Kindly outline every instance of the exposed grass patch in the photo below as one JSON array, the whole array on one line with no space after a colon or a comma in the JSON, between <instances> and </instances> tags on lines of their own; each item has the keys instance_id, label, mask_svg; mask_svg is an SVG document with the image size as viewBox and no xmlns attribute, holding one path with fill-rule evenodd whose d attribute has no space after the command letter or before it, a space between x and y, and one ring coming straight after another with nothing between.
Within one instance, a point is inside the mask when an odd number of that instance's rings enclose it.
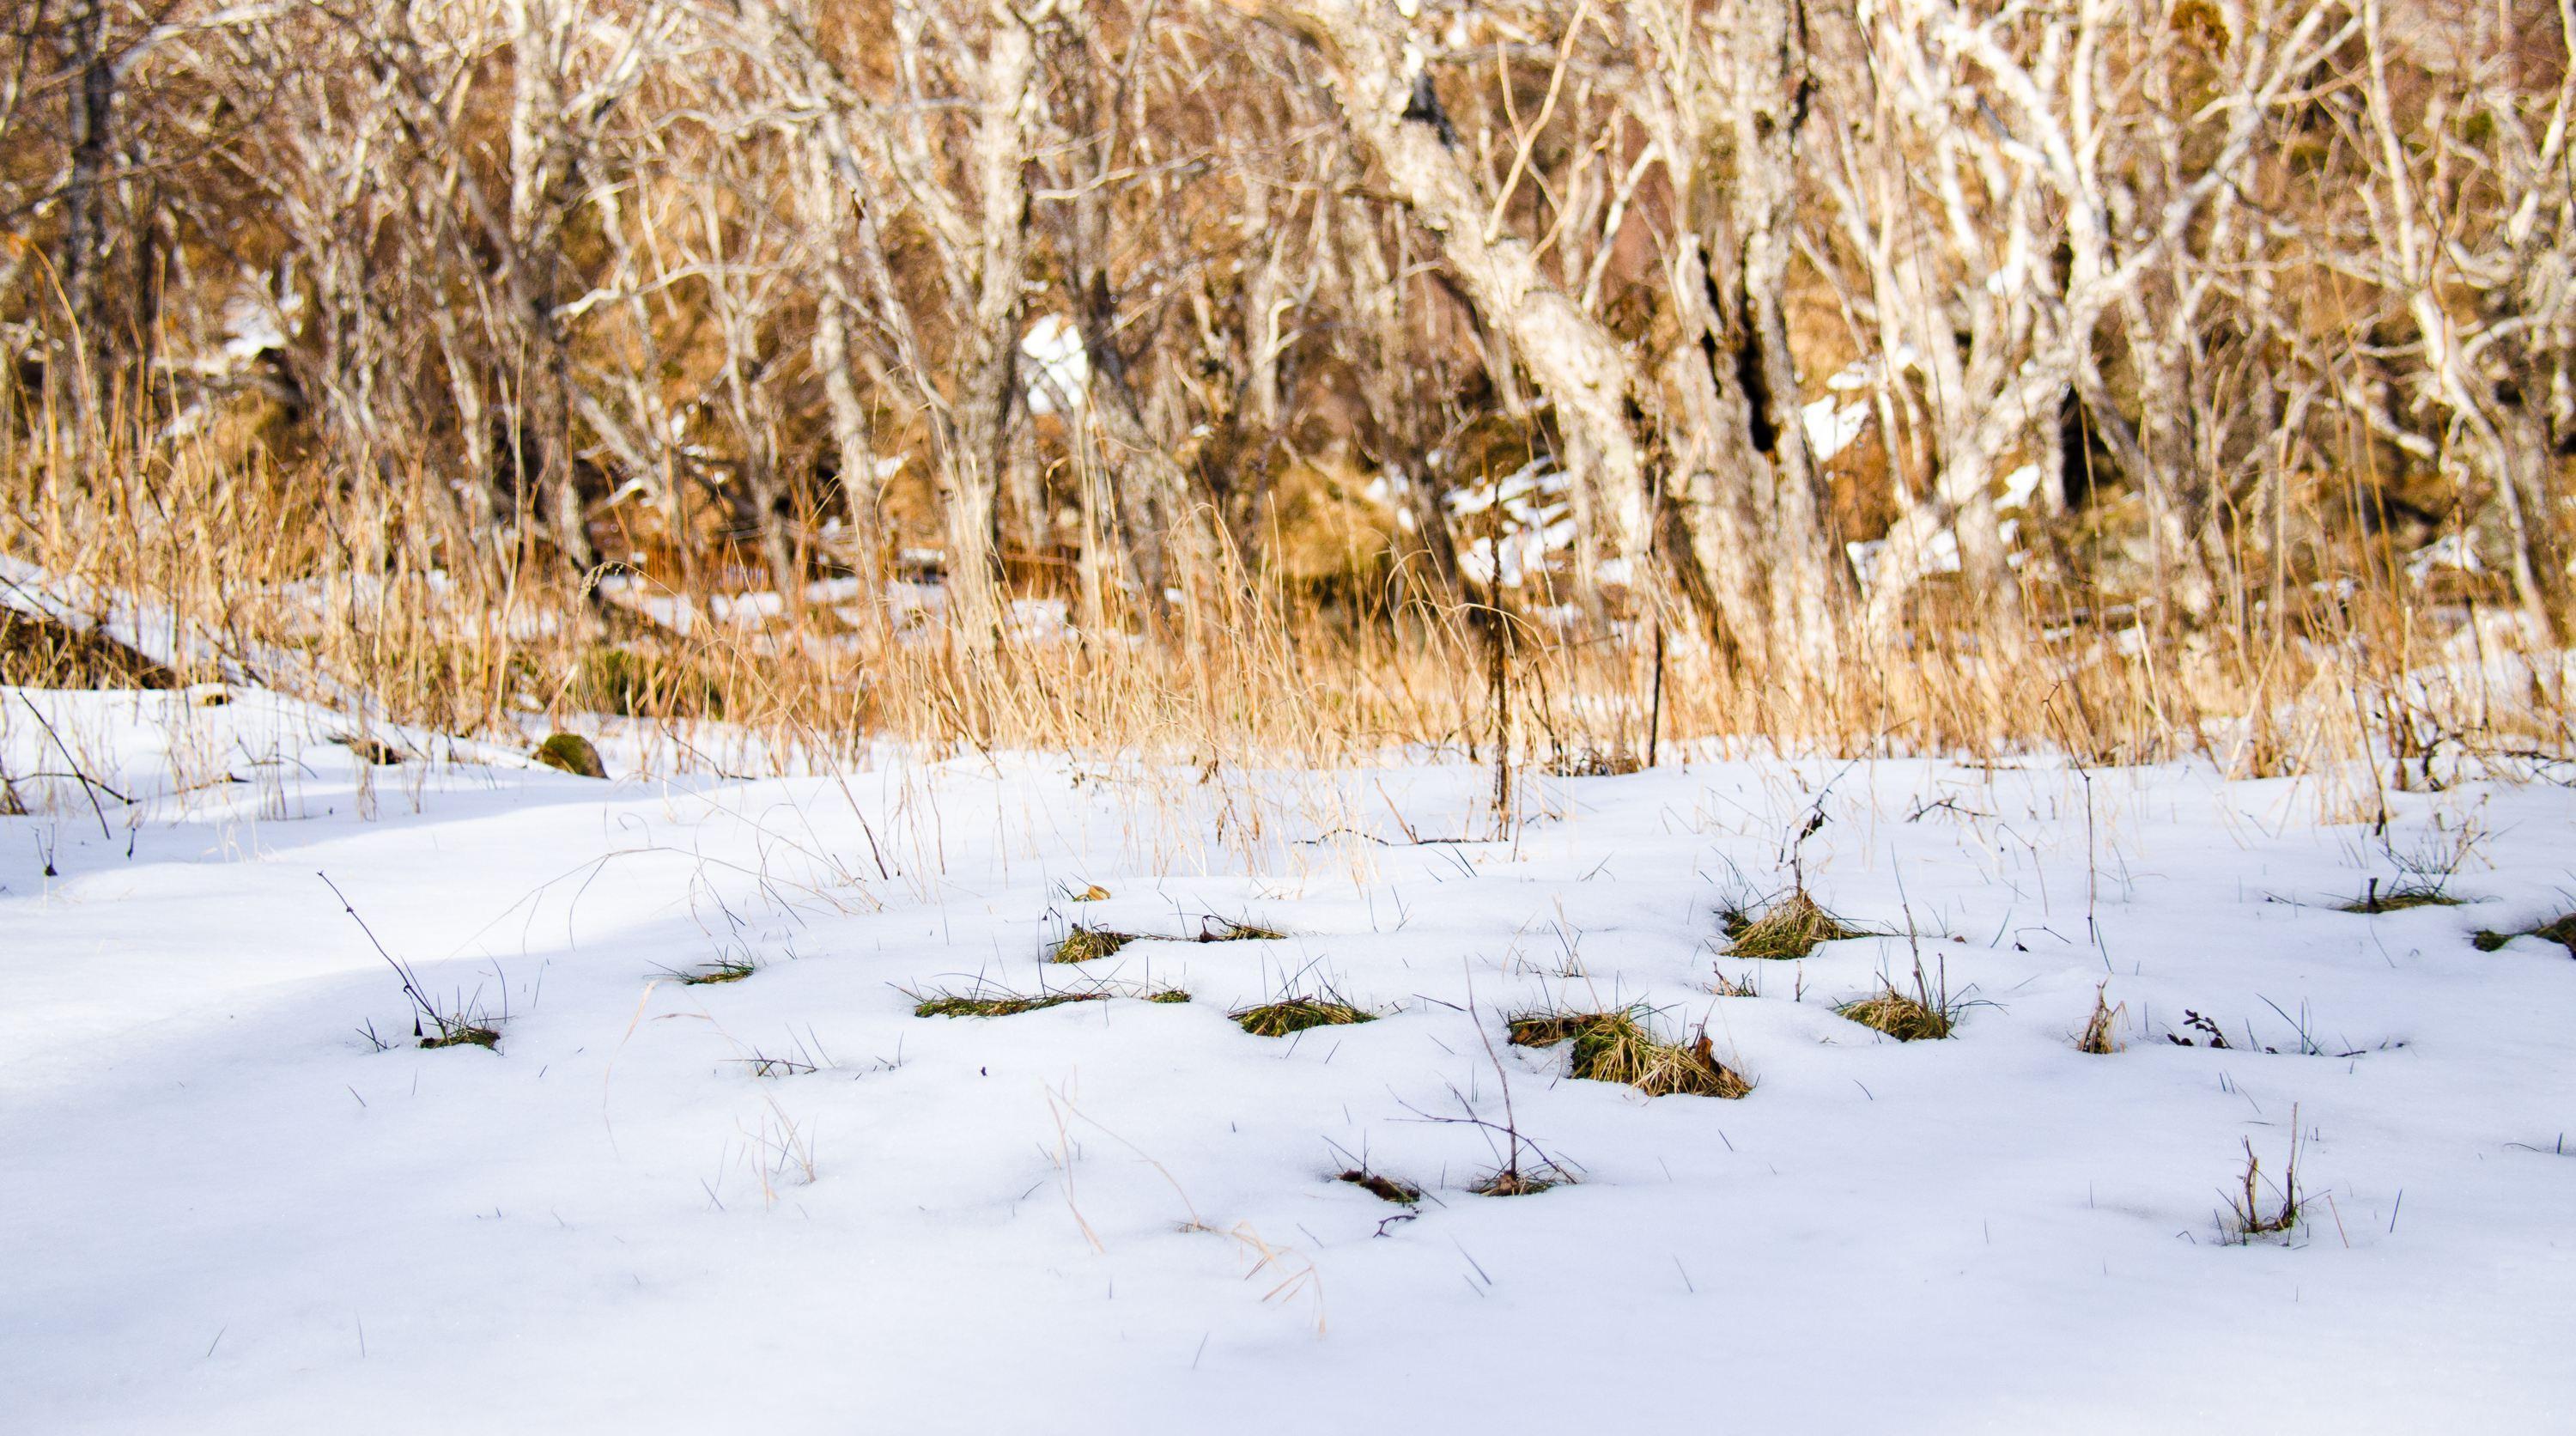
<instances>
[{"instance_id":1,"label":"exposed grass patch","mask_svg":"<svg viewBox=\"0 0 2576 1436\"><path fill-rule=\"evenodd\" d=\"M1646 1009L1632 1007L1608 1013L1534 1013L1508 1019L1509 1042L1519 1046L1546 1047L1571 1041L1571 1074L1578 1079L1625 1083L1650 1096L1681 1094L1739 1100L1752 1090L1751 1083L1716 1060L1704 1030L1688 1045L1659 1040L1646 1024Z\"/></svg>"},{"instance_id":2,"label":"exposed grass patch","mask_svg":"<svg viewBox=\"0 0 2576 1436\"><path fill-rule=\"evenodd\" d=\"M1419 1204L1423 1196L1421 1189L1409 1183L1374 1172L1364 1167L1356 1167L1342 1172L1335 1179L1356 1186L1386 1202L1409 1206Z\"/></svg>"},{"instance_id":3,"label":"exposed grass patch","mask_svg":"<svg viewBox=\"0 0 2576 1436\"><path fill-rule=\"evenodd\" d=\"M1147 992L1142 999L1148 1002L1162 1004L1182 1004L1192 1001L1192 993L1178 988L1165 988Z\"/></svg>"},{"instance_id":4,"label":"exposed grass patch","mask_svg":"<svg viewBox=\"0 0 2576 1436\"><path fill-rule=\"evenodd\" d=\"M1280 930L1252 923L1222 918L1210 918L1203 921L1200 931L1195 940L1202 943L1242 941L1284 940L1288 934Z\"/></svg>"},{"instance_id":5,"label":"exposed grass patch","mask_svg":"<svg viewBox=\"0 0 2576 1436\"><path fill-rule=\"evenodd\" d=\"M607 774L597 749L588 739L576 734L560 732L549 735L531 755L538 763L578 776L599 779L605 779Z\"/></svg>"},{"instance_id":6,"label":"exposed grass patch","mask_svg":"<svg viewBox=\"0 0 2576 1436\"><path fill-rule=\"evenodd\" d=\"M1815 902L1803 889L1796 889L1758 913L1732 908L1722 914L1724 930L1731 943L1729 956L1769 959L1804 959L1821 943L1868 935L1864 930L1850 926Z\"/></svg>"},{"instance_id":7,"label":"exposed grass patch","mask_svg":"<svg viewBox=\"0 0 2576 1436\"><path fill-rule=\"evenodd\" d=\"M1016 1015L1075 1002L1106 1000L1114 994L1103 987L1028 994L979 987L965 992L937 990L926 993L905 992L914 999L916 1017L973 1017L988 1018Z\"/></svg>"},{"instance_id":8,"label":"exposed grass patch","mask_svg":"<svg viewBox=\"0 0 2576 1436\"><path fill-rule=\"evenodd\" d=\"M2364 897L2341 906L2340 910L2351 913L2374 914L2437 906L2459 906L2463 900L2446 894L2441 883L2435 881L2411 880L2394 884L2383 890L2377 878L2370 880Z\"/></svg>"},{"instance_id":9,"label":"exposed grass patch","mask_svg":"<svg viewBox=\"0 0 2576 1436\"><path fill-rule=\"evenodd\" d=\"M490 1027L466 1021L442 1022L438 1031L422 1035L418 1043L421 1048L434 1049L458 1046L475 1046L490 1050L496 1049L499 1038L498 1032Z\"/></svg>"},{"instance_id":10,"label":"exposed grass patch","mask_svg":"<svg viewBox=\"0 0 2576 1436\"><path fill-rule=\"evenodd\" d=\"M704 968L693 972L676 974L684 985L716 985L741 981L754 973L758 965L748 957L722 957Z\"/></svg>"},{"instance_id":11,"label":"exposed grass patch","mask_svg":"<svg viewBox=\"0 0 2576 1436\"><path fill-rule=\"evenodd\" d=\"M2576 912L2529 929L2510 932L2481 930L2474 935L2473 942L2477 949L2484 952L2498 951L2515 938L2528 936L2558 943L2569 951L2571 956L2576 956Z\"/></svg>"},{"instance_id":12,"label":"exposed grass patch","mask_svg":"<svg viewBox=\"0 0 2576 1436\"><path fill-rule=\"evenodd\" d=\"M1376 1020L1377 1014L1363 1010L1329 991L1319 996L1294 995L1228 1013L1248 1034L1278 1038L1315 1027L1358 1024Z\"/></svg>"},{"instance_id":13,"label":"exposed grass patch","mask_svg":"<svg viewBox=\"0 0 2576 1436\"><path fill-rule=\"evenodd\" d=\"M1056 945L1049 957L1050 961L1058 963L1079 963L1112 956L1138 936L1103 928L1075 924Z\"/></svg>"},{"instance_id":14,"label":"exposed grass patch","mask_svg":"<svg viewBox=\"0 0 2576 1436\"><path fill-rule=\"evenodd\" d=\"M1570 1179L1561 1177L1545 1177L1511 1168L1496 1170L1468 1188L1477 1195L1500 1197L1536 1194L1560 1185L1570 1184Z\"/></svg>"},{"instance_id":15,"label":"exposed grass patch","mask_svg":"<svg viewBox=\"0 0 2576 1436\"><path fill-rule=\"evenodd\" d=\"M1951 999L1945 981L1937 986L1927 981L1918 966L1911 993L1883 980L1879 992L1841 1004L1835 1009L1839 1015L1902 1041L1947 1039L1954 1033L1964 1003Z\"/></svg>"}]
</instances>

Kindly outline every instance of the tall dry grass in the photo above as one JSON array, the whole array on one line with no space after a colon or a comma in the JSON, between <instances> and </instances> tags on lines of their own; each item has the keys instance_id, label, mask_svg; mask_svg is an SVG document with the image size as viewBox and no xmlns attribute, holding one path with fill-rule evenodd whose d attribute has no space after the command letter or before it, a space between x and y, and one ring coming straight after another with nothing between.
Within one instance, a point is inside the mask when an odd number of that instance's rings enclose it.
<instances>
[{"instance_id":1,"label":"tall dry grass","mask_svg":"<svg viewBox=\"0 0 2576 1436\"><path fill-rule=\"evenodd\" d=\"M328 455L243 454L122 398L85 418L21 393L0 433L0 545L58 601L141 630L182 682L231 677L450 734L503 736L626 718L669 768L776 771L846 761L887 740L941 755L1039 750L1192 765L1333 768L1436 757L1559 774L1623 772L1691 752L2000 757L2047 752L2090 764L2202 759L2233 775L2280 776L2361 768L2402 787L2492 768L2554 771L2576 751L2556 654L2522 652L2517 627L2415 592L2389 554L2355 553L2348 585L2275 585L2234 622L2184 631L2095 600L2078 586L2026 580L2017 607L1935 587L1900 634L1827 668L1785 672L1711 649L1668 601L1629 593L1600 615L1550 594L1449 596L1399 578L1371 605L1329 604L1221 553L1166 606L1108 602L1101 623L1083 622L1083 596L1039 573L1011 586L1014 616L974 625L940 611L935 584L897 585L894 602L826 585L809 598L651 585L612 565L577 583L542 543L477 543L428 476L370 483ZM67 658L58 672L16 675L32 683L82 681Z\"/></svg>"}]
</instances>

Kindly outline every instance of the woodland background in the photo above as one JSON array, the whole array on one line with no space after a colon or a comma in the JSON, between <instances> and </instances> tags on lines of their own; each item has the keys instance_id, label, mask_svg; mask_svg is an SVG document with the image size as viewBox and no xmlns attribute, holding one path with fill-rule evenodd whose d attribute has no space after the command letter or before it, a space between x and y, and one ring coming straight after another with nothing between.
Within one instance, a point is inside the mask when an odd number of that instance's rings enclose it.
<instances>
[{"instance_id":1,"label":"woodland background","mask_svg":"<svg viewBox=\"0 0 2576 1436\"><path fill-rule=\"evenodd\" d=\"M967 747L1088 745L1345 761L1406 743L1590 772L1648 762L1676 735L1853 751L1991 751L2040 744L2106 760L2197 752L2255 774L2370 754L2433 782L2442 753L2549 760L2568 749L2569 455L2576 450L2576 184L2569 6L2524 0L1581 0L1573 5L1386 0L327 0L11 0L0 62L0 326L10 359L0 431L0 544L15 584L165 624L186 656L152 682L228 673L364 695L390 717L469 733L568 710L725 722L770 761L892 734ZM70 680L98 655L19 619L12 681Z\"/></svg>"}]
</instances>

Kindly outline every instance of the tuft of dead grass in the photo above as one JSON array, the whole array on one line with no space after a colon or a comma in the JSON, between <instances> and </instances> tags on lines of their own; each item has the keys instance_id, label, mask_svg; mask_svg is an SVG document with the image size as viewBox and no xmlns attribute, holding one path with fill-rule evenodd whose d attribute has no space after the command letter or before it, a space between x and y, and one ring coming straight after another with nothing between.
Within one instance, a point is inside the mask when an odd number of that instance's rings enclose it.
<instances>
[{"instance_id":1,"label":"tuft of dead grass","mask_svg":"<svg viewBox=\"0 0 2576 1436\"><path fill-rule=\"evenodd\" d=\"M914 1010L916 1017L968 1017L989 1018L1023 1014L1075 1002L1105 1000L1114 994L1105 989L1065 990L1026 995L1005 990L980 988L964 992L934 991L926 994L906 992L916 1000Z\"/></svg>"},{"instance_id":2,"label":"tuft of dead grass","mask_svg":"<svg viewBox=\"0 0 2576 1436\"><path fill-rule=\"evenodd\" d=\"M1339 1173L1336 1180L1353 1185L1388 1203L1410 1206L1419 1204L1423 1196L1421 1189L1413 1184L1372 1171L1364 1167L1355 1167Z\"/></svg>"},{"instance_id":3,"label":"tuft of dead grass","mask_svg":"<svg viewBox=\"0 0 2576 1436\"><path fill-rule=\"evenodd\" d=\"M2461 905L2462 900L2447 893L2439 881L2410 880L2394 884L2383 890L2377 878L2370 880L2364 897L2342 905L2339 910L2359 914L2377 914L2425 907Z\"/></svg>"},{"instance_id":4,"label":"tuft of dead grass","mask_svg":"<svg viewBox=\"0 0 2576 1436\"><path fill-rule=\"evenodd\" d=\"M1835 1009L1839 1015L1901 1041L1936 1040L1950 1038L1958 1022L1956 1005L1939 999L1937 994L1906 992L1886 983L1878 992L1841 1004Z\"/></svg>"},{"instance_id":5,"label":"tuft of dead grass","mask_svg":"<svg viewBox=\"0 0 2576 1436\"><path fill-rule=\"evenodd\" d=\"M1493 1197L1504 1197L1536 1194L1567 1183L1568 1179L1544 1177L1510 1168L1495 1171L1468 1188L1474 1194Z\"/></svg>"},{"instance_id":6,"label":"tuft of dead grass","mask_svg":"<svg viewBox=\"0 0 2576 1436\"><path fill-rule=\"evenodd\" d=\"M2125 1004L2114 1006L2107 1003L2107 981L2097 986L2096 1002L2076 1041L2077 1051L2092 1055L2107 1055L2122 1050L2123 1045L2117 1033L2118 1020L2125 1014Z\"/></svg>"},{"instance_id":7,"label":"tuft of dead grass","mask_svg":"<svg viewBox=\"0 0 2576 1436\"><path fill-rule=\"evenodd\" d=\"M1048 959L1053 963L1081 963L1111 956L1136 939L1136 935L1099 927L1075 924L1056 945Z\"/></svg>"},{"instance_id":8,"label":"tuft of dead grass","mask_svg":"<svg viewBox=\"0 0 2576 1436\"><path fill-rule=\"evenodd\" d=\"M2244 1144L2246 1163L2239 1191L2227 1194L2228 1210L2220 1220L2221 1231L2237 1244L2250 1244L2260 1237L2286 1237L2304 1218L2304 1195L2298 1173L2299 1149L2298 1108L2294 1104L2291 1115L2291 1141L2281 1180L2266 1195L2259 1158L2248 1139Z\"/></svg>"},{"instance_id":9,"label":"tuft of dead grass","mask_svg":"<svg viewBox=\"0 0 2576 1436\"><path fill-rule=\"evenodd\" d=\"M1727 956L1778 960L1805 958L1821 943L1868 935L1864 930L1850 926L1815 902L1803 889L1796 889L1758 913L1732 909L1723 914L1725 935L1732 941Z\"/></svg>"},{"instance_id":10,"label":"tuft of dead grass","mask_svg":"<svg viewBox=\"0 0 2576 1436\"><path fill-rule=\"evenodd\" d=\"M1736 1100L1750 1094L1752 1084L1716 1059L1704 1029L1688 1045L1660 1040L1651 1030L1646 1009L1634 1007L1608 1012L1582 1013L1529 1013L1506 1020L1511 1044L1542 1048L1572 1042L1570 1074L1579 1079L1625 1083L1650 1096L1683 1094Z\"/></svg>"},{"instance_id":11,"label":"tuft of dead grass","mask_svg":"<svg viewBox=\"0 0 2576 1436\"><path fill-rule=\"evenodd\" d=\"M1314 996L1295 995L1235 1010L1228 1015L1249 1034L1266 1037L1279 1037L1321 1026L1351 1025L1374 1021L1379 1014L1366 1011L1329 992Z\"/></svg>"}]
</instances>

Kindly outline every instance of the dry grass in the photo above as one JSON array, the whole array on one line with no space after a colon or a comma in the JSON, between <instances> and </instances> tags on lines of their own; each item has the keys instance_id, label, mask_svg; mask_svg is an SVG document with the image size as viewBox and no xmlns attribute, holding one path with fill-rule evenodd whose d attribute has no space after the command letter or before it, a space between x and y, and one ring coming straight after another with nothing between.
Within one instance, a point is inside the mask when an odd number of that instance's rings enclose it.
<instances>
[{"instance_id":1,"label":"dry grass","mask_svg":"<svg viewBox=\"0 0 2576 1436\"><path fill-rule=\"evenodd\" d=\"M1571 1042L1570 1074L1578 1079L1625 1083L1650 1096L1681 1094L1739 1100L1750 1093L1753 1085L1714 1057L1711 1043L1703 1029L1688 1045L1658 1039L1648 1024L1650 1015L1644 1008L1632 1007L1609 1012L1524 1014L1507 1020L1510 1043L1540 1048Z\"/></svg>"},{"instance_id":2,"label":"dry grass","mask_svg":"<svg viewBox=\"0 0 2576 1436\"><path fill-rule=\"evenodd\" d=\"M1076 924L1054 947L1047 960L1057 963L1081 963L1111 956L1135 939L1135 935L1107 929Z\"/></svg>"},{"instance_id":3,"label":"dry grass","mask_svg":"<svg viewBox=\"0 0 2576 1436\"><path fill-rule=\"evenodd\" d=\"M679 974L679 980L686 985L721 985L742 981L757 971L757 963L746 957L722 957L698 971Z\"/></svg>"},{"instance_id":4,"label":"dry grass","mask_svg":"<svg viewBox=\"0 0 2576 1436\"><path fill-rule=\"evenodd\" d=\"M1249 1034L1266 1037L1282 1037L1317 1027L1359 1024L1374 1021L1378 1015L1350 1003L1329 991L1317 996L1290 996L1235 1010L1228 1015Z\"/></svg>"},{"instance_id":5,"label":"dry grass","mask_svg":"<svg viewBox=\"0 0 2576 1436\"><path fill-rule=\"evenodd\" d=\"M2108 1055L2122 1050L2123 1045L2117 1030L2119 1020L2125 1013L2125 1004L2115 1007L2107 1003L2106 982L2097 986L2096 1001L2091 1013L2076 1039L2077 1051L2092 1055Z\"/></svg>"},{"instance_id":6,"label":"dry grass","mask_svg":"<svg viewBox=\"0 0 2576 1436\"><path fill-rule=\"evenodd\" d=\"M2374 914L2428 907L2461 905L2461 899L2448 895L2439 882L2418 880L2400 882L2382 890L2377 879L2372 879L2363 897L2343 905L2340 910L2351 913Z\"/></svg>"},{"instance_id":7,"label":"dry grass","mask_svg":"<svg viewBox=\"0 0 2576 1436\"><path fill-rule=\"evenodd\" d=\"M2228 1210L2220 1221L2222 1232L2239 1244L2248 1244L2261 1237L2285 1237L2299 1225L2304 1213L2304 1197L2298 1173L2300 1146L2297 1106L2291 1108L2291 1140L2281 1179L2276 1183L2267 1183L2250 1140L2244 1143L2246 1162L2238 1191L2227 1194Z\"/></svg>"},{"instance_id":8,"label":"dry grass","mask_svg":"<svg viewBox=\"0 0 2576 1436\"><path fill-rule=\"evenodd\" d=\"M1356 1167L1339 1173L1336 1180L1353 1185L1389 1203L1411 1206L1419 1204L1424 1196L1421 1189L1415 1185L1375 1172L1364 1167Z\"/></svg>"},{"instance_id":9,"label":"dry grass","mask_svg":"<svg viewBox=\"0 0 2576 1436\"><path fill-rule=\"evenodd\" d=\"M1883 979L1879 991L1836 1006L1837 1014L1900 1041L1939 1040L1953 1036L1964 1003L1949 996L1945 981L1928 981L1918 966L1911 991L1902 990Z\"/></svg>"},{"instance_id":10,"label":"dry grass","mask_svg":"<svg viewBox=\"0 0 2576 1436\"><path fill-rule=\"evenodd\" d=\"M1797 889L1756 913L1732 909L1723 914L1724 930L1731 942L1727 955L1746 958L1791 959L1805 958L1821 943L1869 935L1864 930L1850 926L1815 902L1803 889Z\"/></svg>"},{"instance_id":11,"label":"dry grass","mask_svg":"<svg viewBox=\"0 0 2576 1436\"><path fill-rule=\"evenodd\" d=\"M964 992L938 991L904 994L915 999L914 1013L919 1017L968 1017L989 1018L1023 1014L1070 1003L1105 1000L1113 995L1108 989L1096 988L1029 994L979 987Z\"/></svg>"},{"instance_id":12,"label":"dry grass","mask_svg":"<svg viewBox=\"0 0 2576 1436\"><path fill-rule=\"evenodd\" d=\"M1490 1174L1469 1187L1474 1194L1493 1197L1504 1197L1536 1194L1570 1182L1566 1178L1541 1176L1505 1167Z\"/></svg>"},{"instance_id":13,"label":"dry grass","mask_svg":"<svg viewBox=\"0 0 2576 1436\"><path fill-rule=\"evenodd\" d=\"M2037 626L1972 606L1927 608L1901 652L1858 643L1838 661L1777 671L1711 644L1697 621L1633 594L1620 602L1666 620L1664 681L1632 645L1599 643L1582 627L1519 621L1499 686L1477 625L1428 590L1392 591L1365 613L1322 607L1221 555L1168 612L1104 612L1105 642L973 632L933 618L897 632L891 613L865 599L716 612L747 565L729 550L700 554L693 579L663 570L632 593L588 592L538 545L499 549L468 532L438 486L346 484L344 455L244 456L139 417L58 440L64 416L25 411L0 426L0 547L44 571L58 600L150 609L186 638L187 662L157 672L61 635L12 625L12 649L62 682L188 683L216 676L217 655L259 683L305 697L363 694L383 722L500 739L604 710L633 716L660 771L770 772L842 765L877 740L905 743L928 755L1047 750L1186 762L1212 776L1263 764L1332 770L1433 754L1491 762L1501 733L1511 768L1547 768L1551 754L1640 752L1654 695L1662 742L1842 755L2065 753L2088 762L2160 760L2204 753L2216 731L2221 764L2245 775L2317 774L2320 805L2369 803L2367 765L2388 736L2372 715L2396 711L2458 764L2539 762L2568 749L2569 715L2547 694L2452 684L2394 707L2381 701L2444 635L2399 593L2363 592L2327 611L2278 614L2264 642L2210 641L2181 663L2148 661L2077 592L2025 594ZM1788 957L1857 931L1799 893L1727 925L1739 954ZM645 594L688 622L667 622L633 606ZM1017 596L1058 597L1043 576L1024 579ZM150 473L150 492L114 476Z\"/></svg>"},{"instance_id":14,"label":"dry grass","mask_svg":"<svg viewBox=\"0 0 2576 1436\"><path fill-rule=\"evenodd\" d=\"M163 665L106 636L0 605L0 686L65 689L133 688L167 689L179 686L177 677Z\"/></svg>"}]
</instances>

